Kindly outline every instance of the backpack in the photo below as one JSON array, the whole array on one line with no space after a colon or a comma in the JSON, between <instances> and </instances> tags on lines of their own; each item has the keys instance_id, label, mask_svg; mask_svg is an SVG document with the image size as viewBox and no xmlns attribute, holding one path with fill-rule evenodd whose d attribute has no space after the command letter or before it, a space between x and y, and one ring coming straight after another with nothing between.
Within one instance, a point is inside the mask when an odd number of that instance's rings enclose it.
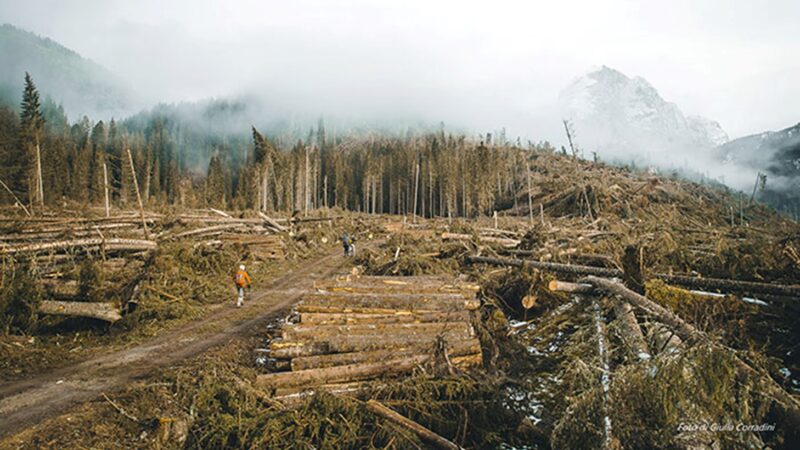
<instances>
[{"instance_id":1,"label":"backpack","mask_svg":"<svg viewBox=\"0 0 800 450\"><path fill-rule=\"evenodd\" d=\"M241 271L237 271L234 276L234 280L237 286L242 287L246 286L245 273Z\"/></svg>"}]
</instances>

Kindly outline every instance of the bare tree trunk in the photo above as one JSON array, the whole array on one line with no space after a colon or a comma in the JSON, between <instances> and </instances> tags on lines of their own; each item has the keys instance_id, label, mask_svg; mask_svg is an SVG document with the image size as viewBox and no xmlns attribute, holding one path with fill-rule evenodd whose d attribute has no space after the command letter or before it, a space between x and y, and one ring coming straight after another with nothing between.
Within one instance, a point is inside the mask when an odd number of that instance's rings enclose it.
<instances>
[{"instance_id":1,"label":"bare tree trunk","mask_svg":"<svg viewBox=\"0 0 800 450\"><path fill-rule=\"evenodd\" d=\"M142 200L139 189L138 184L135 168L130 148L127 148L127 152L131 170L134 185L140 212L143 227L143 231L145 239L149 239L149 235L146 221L144 211Z\"/></svg>"},{"instance_id":2,"label":"bare tree trunk","mask_svg":"<svg viewBox=\"0 0 800 450\"><path fill-rule=\"evenodd\" d=\"M532 195L531 177L530 170L530 162L526 163L527 171L527 187L528 195L529 211L529 215L530 225L533 226L533 218Z\"/></svg>"},{"instance_id":3,"label":"bare tree trunk","mask_svg":"<svg viewBox=\"0 0 800 450\"><path fill-rule=\"evenodd\" d=\"M323 205L326 209L328 206L328 178L326 174L323 178Z\"/></svg>"},{"instance_id":4,"label":"bare tree trunk","mask_svg":"<svg viewBox=\"0 0 800 450\"><path fill-rule=\"evenodd\" d=\"M413 211L413 220L416 224L417 206L418 191L419 183L419 177L420 167L418 162L415 167L415 183L414 188Z\"/></svg>"},{"instance_id":5,"label":"bare tree trunk","mask_svg":"<svg viewBox=\"0 0 800 450\"><path fill-rule=\"evenodd\" d=\"M40 207L44 206L43 180L40 145L37 138L36 149L37 178L37 201Z\"/></svg>"},{"instance_id":6,"label":"bare tree trunk","mask_svg":"<svg viewBox=\"0 0 800 450\"><path fill-rule=\"evenodd\" d=\"M121 319L122 317L118 308L111 304L107 303L83 302L49 301L42 301L36 311L41 314L88 317L102 320L113 323Z\"/></svg>"},{"instance_id":7,"label":"bare tree trunk","mask_svg":"<svg viewBox=\"0 0 800 450\"><path fill-rule=\"evenodd\" d=\"M303 194L304 202L304 216L308 216L308 212L310 200L309 184L310 178L310 171L309 148L307 144L305 147L305 165L304 196Z\"/></svg>"},{"instance_id":8,"label":"bare tree trunk","mask_svg":"<svg viewBox=\"0 0 800 450\"><path fill-rule=\"evenodd\" d=\"M104 187L104 194L105 214L107 218L110 217L110 206L109 191L108 178L107 165L104 161L103 165Z\"/></svg>"}]
</instances>

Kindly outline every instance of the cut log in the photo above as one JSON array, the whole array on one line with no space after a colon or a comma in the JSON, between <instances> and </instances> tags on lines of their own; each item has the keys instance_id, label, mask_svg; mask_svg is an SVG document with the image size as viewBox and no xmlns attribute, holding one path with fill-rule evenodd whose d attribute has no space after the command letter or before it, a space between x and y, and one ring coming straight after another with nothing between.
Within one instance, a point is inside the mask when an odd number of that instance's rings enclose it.
<instances>
[{"instance_id":1,"label":"cut log","mask_svg":"<svg viewBox=\"0 0 800 450\"><path fill-rule=\"evenodd\" d=\"M582 284L556 280L551 280L548 284L548 289L553 292L581 293L591 293L596 290L593 285L584 283Z\"/></svg>"},{"instance_id":2,"label":"cut log","mask_svg":"<svg viewBox=\"0 0 800 450\"><path fill-rule=\"evenodd\" d=\"M130 239L110 238L108 239L83 239L16 246L10 246L0 247L0 254L11 254L38 253L54 251L61 251L71 249L86 249L112 251L134 251L153 250L157 248L157 243L153 241Z\"/></svg>"},{"instance_id":3,"label":"cut log","mask_svg":"<svg viewBox=\"0 0 800 450\"><path fill-rule=\"evenodd\" d=\"M406 347L412 345L432 344L440 335L447 342L463 340L469 337L458 331L447 331L443 333L420 334L412 335L400 335L382 338L377 338L373 336L344 336L332 337L317 341L275 341L270 344L270 356L277 359L289 359L304 356L309 356L336 353L342 353Z\"/></svg>"},{"instance_id":4,"label":"cut log","mask_svg":"<svg viewBox=\"0 0 800 450\"><path fill-rule=\"evenodd\" d=\"M369 280L364 277L349 281L328 281L315 283L315 288L325 291L334 292L365 293L403 293L416 294L439 293L460 293L471 294L479 291L480 286L476 284L462 283L454 283L441 280L434 282L425 282L421 281L407 282L400 281L394 282L387 280Z\"/></svg>"},{"instance_id":5,"label":"cut log","mask_svg":"<svg viewBox=\"0 0 800 450\"><path fill-rule=\"evenodd\" d=\"M209 208L210 211L220 216L227 218L232 218L230 215L223 211L213 208Z\"/></svg>"},{"instance_id":6,"label":"cut log","mask_svg":"<svg viewBox=\"0 0 800 450\"><path fill-rule=\"evenodd\" d=\"M366 380L372 379L388 375L395 375L410 372L416 367L428 361L431 357L427 355L420 355L410 357L386 360L380 362L355 364L315 369L267 374L257 376L256 385L272 388L282 388L302 386L309 386Z\"/></svg>"},{"instance_id":7,"label":"cut log","mask_svg":"<svg viewBox=\"0 0 800 450\"><path fill-rule=\"evenodd\" d=\"M655 277L669 284L705 290L716 290L733 293L740 293L763 294L779 296L800 298L800 285L786 285L713 278L705 278L665 274L656 274Z\"/></svg>"},{"instance_id":8,"label":"cut log","mask_svg":"<svg viewBox=\"0 0 800 450\"><path fill-rule=\"evenodd\" d=\"M479 241L484 243L500 245L504 247L515 247L519 245L521 241L514 239L485 236L479 236ZM442 240L457 240L468 241L473 239L473 236L466 234L448 233L446 232L441 235Z\"/></svg>"},{"instance_id":9,"label":"cut log","mask_svg":"<svg viewBox=\"0 0 800 450\"><path fill-rule=\"evenodd\" d=\"M332 313L328 314L312 313L301 313L300 318L300 324L329 325L339 325L369 323L377 324L400 323L419 323L449 321L469 321L469 312L465 311L407 313L387 314Z\"/></svg>"},{"instance_id":10,"label":"cut log","mask_svg":"<svg viewBox=\"0 0 800 450\"><path fill-rule=\"evenodd\" d=\"M259 215L263 220L266 223L271 227L278 231L282 232L287 230L287 228L279 224L279 223L262 212L259 211Z\"/></svg>"},{"instance_id":11,"label":"cut log","mask_svg":"<svg viewBox=\"0 0 800 450\"><path fill-rule=\"evenodd\" d=\"M606 277L620 277L624 274L621 270L601 268L590 266L586 266L566 264L509 258L495 257L469 256L466 260L471 263L483 263L495 265L502 265L518 267L528 267L560 273L564 273L574 275L592 275Z\"/></svg>"},{"instance_id":12,"label":"cut log","mask_svg":"<svg viewBox=\"0 0 800 450\"><path fill-rule=\"evenodd\" d=\"M309 325L301 324L284 326L282 333L283 339L296 341L307 340L323 340L330 337L347 336L372 336L376 338L385 337L394 337L398 335L423 335L443 333L447 332L462 335L466 338L474 336L474 332L471 325L466 322L430 322L428 323L371 324L339 325Z\"/></svg>"},{"instance_id":13,"label":"cut log","mask_svg":"<svg viewBox=\"0 0 800 450\"><path fill-rule=\"evenodd\" d=\"M406 311L444 311L473 310L479 308L480 302L476 299L467 299L463 295L453 294L384 294L379 296L364 294L355 295L319 294L305 295L302 301L297 308L298 312L365 313L392 313L397 310Z\"/></svg>"},{"instance_id":14,"label":"cut log","mask_svg":"<svg viewBox=\"0 0 800 450\"><path fill-rule=\"evenodd\" d=\"M41 314L87 317L98 319L113 323L121 319L122 317L119 310L115 305L107 303L50 301L42 301L36 311Z\"/></svg>"},{"instance_id":15,"label":"cut log","mask_svg":"<svg viewBox=\"0 0 800 450\"><path fill-rule=\"evenodd\" d=\"M298 357L291 360L291 367L293 371L359 363L381 361L394 358L419 355L426 352L433 354L434 342L432 341L394 349L382 349L369 351L316 355L304 357ZM480 343L477 339L450 341L446 343L449 358L480 355L481 350ZM467 367L472 365L467 363Z\"/></svg>"},{"instance_id":16,"label":"cut log","mask_svg":"<svg viewBox=\"0 0 800 450\"><path fill-rule=\"evenodd\" d=\"M367 409L371 412L393 423L393 424L413 433L425 442L432 445L437 448L447 450L461 450L460 446L417 423L403 416L378 402L370 399L367 403Z\"/></svg>"},{"instance_id":17,"label":"cut log","mask_svg":"<svg viewBox=\"0 0 800 450\"><path fill-rule=\"evenodd\" d=\"M309 388L300 387L275 389L273 398L284 404L292 404L314 395L318 392L323 391L332 394L338 395L357 396L384 385L382 383L371 381L359 381L359 382L327 384L316 386Z\"/></svg>"}]
</instances>

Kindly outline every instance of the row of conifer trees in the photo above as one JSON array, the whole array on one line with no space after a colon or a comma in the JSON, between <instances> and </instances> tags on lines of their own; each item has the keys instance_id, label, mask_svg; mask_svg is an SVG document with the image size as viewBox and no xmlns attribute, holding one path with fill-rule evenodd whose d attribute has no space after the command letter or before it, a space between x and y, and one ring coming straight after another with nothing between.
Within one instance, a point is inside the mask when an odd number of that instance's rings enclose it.
<instances>
[{"instance_id":1,"label":"row of conifer trees","mask_svg":"<svg viewBox=\"0 0 800 450\"><path fill-rule=\"evenodd\" d=\"M272 211L305 211L326 206L375 213L417 214L427 216L475 216L513 205L524 183L526 162L532 148L553 151L549 144L528 145L525 149L489 135L475 141L443 131L388 133L357 132L327 136L322 121L303 139L270 138L252 127L252 135L213 133L181 122L179 118L157 114L141 115L123 121L93 122L86 117L70 124L62 108L48 100L42 104L31 76L27 74L19 113L8 107L0 109L0 179L6 187L0 193L1 203L23 205L35 213L38 208L105 204L107 187L109 203L118 207L134 207L136 200L135 181L146 205L172 205Z\"/></svg>"}]
</instances>

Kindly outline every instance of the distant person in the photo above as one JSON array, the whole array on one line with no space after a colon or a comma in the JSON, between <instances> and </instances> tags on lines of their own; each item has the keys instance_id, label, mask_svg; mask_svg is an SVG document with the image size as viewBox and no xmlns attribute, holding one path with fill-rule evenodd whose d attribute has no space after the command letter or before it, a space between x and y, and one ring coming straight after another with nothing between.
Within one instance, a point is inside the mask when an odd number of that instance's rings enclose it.
<instances>
[{"instance_id":1,"label":"distant person","mask_svg":"<svg viewBox=\"0 0 800 450\"><path fill-rule=\"evenodd\" d=\"M237 307L243 306L244 298L244 294L245 288L249 288L251 283L251 279L245 269L245 265L240 265L238 269L234 274L233 279L236 285L238 294Z\"/></svg>"},{"instance_id":2,"label":"distant person","mask_svg":"<svg viewBox=\"0 0 800 450\"><path fill-rule=\"evenodd\" d=\"M350 238L349 233L345 232L342 236L342 243L345 257L348 256L349 249L350 243Z\"/></svg>"}]
</instances>

